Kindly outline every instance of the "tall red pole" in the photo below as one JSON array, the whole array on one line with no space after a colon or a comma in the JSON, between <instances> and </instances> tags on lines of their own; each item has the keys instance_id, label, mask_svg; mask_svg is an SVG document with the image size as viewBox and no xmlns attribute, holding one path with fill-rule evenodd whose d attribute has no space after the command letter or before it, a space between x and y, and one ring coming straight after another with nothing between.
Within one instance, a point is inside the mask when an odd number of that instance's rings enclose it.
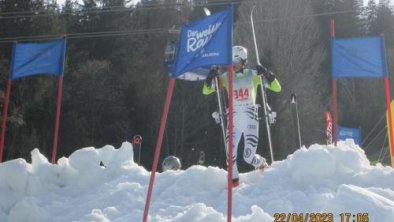
<instances>
[{"instance_id":1,"label":"tall red pole","mask_svg":"<svg viewBox=\"0 0 394 222\"><path fill-rule=\"evenodd\" d=\"M333 106L333 132L332 130L333 136L333 141L336 146L337 144L337 138L338 134L337 129L338 120L337 103L337 83L335 79L333 79L332 82L332 88Z\"/></svg>"},{"instance_id":2,"label":"tall red pole","mask_svg":"<svg viewBox=\"0 0 394 222\"><path fill-rule=\"evenodd\" d=\"M337 144L337 135L338 137L337 128L338 119L337 104L337 86L336 79L333 79L332 82L332 90L333 108L333 141L336 146ZM330 32L332 40L334 37L335 39L335 21L332 19L330 22Z\"/></svg>"},{"instance_id":3,"label":"tall red pole","mask_svg":"<svg viewBox=\"0 0 394 222\"><path fill-rule=\"evenodd\" d=\"M60 121L61 105L63 86L64 70L64 66L66 54L66 39L67 35L65 33L64 35L64 40L63 59L63 66L60 68L62 69L61 72L62 73L59 77L58 82L58 88L57 105L56 114L55 125L53 141L53 146L51 162L53 164L57 163L56 162L56 158L58 142L58 136Z\"/></svg>"},{"instance_id":4,"label":"tall red pole","mask_svg":"<svg viewBox=\"0 0 394 222\"><path fill-rule=\"evenodd\" d=\"M56 162L56 157L58 141L58 136L60 120L61 105L63 86L63 75L61 75L58 80L58 90L57 103L56 116L54 133L53 144L52 158L51 160L52 164L55 164Z\"/></svg>"},{"instance_id":5,"label":"tall red pole","mask_svg":"<svg viewBox=\"0 0 394 222\"><path fill-rule=\"evenodd\" d=\"M386 99L388 121L389 135L388 134L389 140L389 146L391 158L391 163L393 168L394 166L394 145L393 141L394 137L393 133L394 133L392 121L393 120L391 106L391 94L389 80L388 74L388 70L385 49L385 44L384 35L382 32L381 36L382 38L381 45L382 49L381 51L385 54L381 57L385 60L384 65L386 69L386 74L384 78L385 89Z\"/></svg>"},{"instance_id":6,"label":"tall red pole","mask_svg":"<svg viewBox=\"0 0 394 222\"><path fill-rule=\"evenodd\" d=\"M229 161L228 168L228 203L227 222L231 222L232 216L232 187L233 165L233 66L229 65L228 69L229 83L229 91L228 95L229 99L228 98L229 104L228 103L229 110L228 131L229 140L228 143L228 157Z\"/></svg>"},{"instance_id":7,"label":"tall red pole","mask_svg":"<svg viewBox=\"0 0 394 222\"><path fill-rule=\"evenodd\" d=\"M3 109L2 120L1 128L2 128L1 132L0 151L0 162L4 161L3 160L3 155L5 136L6 126L8 110L10 93L11 89L11 79L8 79L7 84L6 92L6 96L4 105Z\"/></svg>"},{"instance_id":8,"label":"tall red pole","mask_svg":"<svg viewBox=\"0 0 394 222\"><path fill-rule=\"evenodd\" d=\"M150 204L155 176L157 169L158 162L163 138L165 128L168 114L172 96L175 83L175 78L170 78L170 80L168 84L168 88L161 120L160 128L158 137L155 149L154 160L153 162L148 191L146 199L144 213L143 218L143 222L147 222L148 215Z\"/></svg>"},{"instance_id":9,"label":"tall red pole","mask_svg":"<svg viewBox=\"0 0 394 222\"><path fill-rule=\"evenodd\" d=\"M386 77L385 75L384 80L385 87L386 101L388 116L388 120L389 136L391 143L388 145L390 145L391 155L391 159L392 167L394 167L394 152L393 133L392 118L392 114L390 102L391 98L390 99L390 94L389 79L387 75Z\"/></svg>"}]
</instances>

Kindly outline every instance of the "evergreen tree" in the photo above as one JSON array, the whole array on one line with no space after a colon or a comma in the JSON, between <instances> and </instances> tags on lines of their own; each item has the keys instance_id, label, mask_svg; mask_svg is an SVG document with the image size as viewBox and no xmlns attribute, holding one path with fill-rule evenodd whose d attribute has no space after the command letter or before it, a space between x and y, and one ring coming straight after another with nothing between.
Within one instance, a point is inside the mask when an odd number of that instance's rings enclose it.
<instances>
[{"instance_id":1,"label":"evergreen tree","mask_svg":"<svg viewBox=\"0 0 394 222\"><path fill-rule=\"evenodd\" d=\"M50 148L47 145L49 124L53 125L53 119L49 120L50 116L54 116L51 104L49 98L56 100L55 94L57 87L57 81L53 78L46 76L37 76L33 77L14 80L10 100L9 115L10 115L5 144L6 150L5 158L28 157L31 147L43 147L44 154ZM31 36L41 35L44 40L50 37L59 37L62 35L57 35L62 28L62 23L58 15L58 9L56 4L46 4L42 1L13 1L0 1L1 12L5 15L0 21L0 31L7 37L24 36L23 40L27 40ZM1 49L4 49L5 56L9 58L11 54L11 44L3 44ZM3 72L0 74L5 76L2 79L6 80L8 72Z\"/></svg>"},{"instance_id":2,"label":"evergreen tree","mask_svg":"<svg viewBox=\"0 0 394 222\"><path fill-rule=\"evenodd\" d=\"M362 14L362 18L364 31L366 34L370 34L372 31L371 29L374 22L376 21L377 17L377 6L374 0L369 0L366 7L364 7L361 16Z\"/></svg>"},{"instance_id":3,"label":"evergreen tree","mask_svg":"<svg viewBox=\"0 0 394 222\"><path fill-rule=\"evenodd\" d=\"M67 0L63 8L59 8L54 1L12 0L0 0L0 27L1 39L18 37L22 40L38 40L36 36L61 37L68 33L66 67L65 72L58 156L68 155L76 149L86 146L118 145L138 133L144 137L142 159L143 165L150 169L169 77L163 63L163 51L167 41L174 41L178 35L177 31L182 23L204 17L203 7L208 6L213 13L226 7L221 0L192 1L188 0L143 0L136 5L129 5L129 0L84 0L82 4ZM359 0L291 0L273 1L266 0L252 2L246 1L236 6L235 21L235 44L245 45L249 50L249 67L255 68L254 47L250 34L249 17L252 4L256 5L255 22L261 61L275 72L283 87L283 92L279 95L268 94L272 107L278 114L277 124L273 128L275 152L276 159L283 158L295 149L295 135L293 130L289 102L291 92L298 95L303 144L324 143L324 125L323 112L331 107L330 19L335 19L337 39L384 33L390 73L394 71L392 63L394 42L393 14L387 0L376 5L372 0L363 9ZM214 123L210 114L217 109L216 96L204 97L201 93L202 82L186 82L177 80L163 144L162 155L178 155L186 166L192 165L192 153L200 150L206 153L208 164L224 166L225 162L220 127ZM36 76L13 81L6 140L6 158L29 157L30 148L38 147L49 157L51 153L57 90L57 78L49 76ZM351 127L361 126L367 134L377 121L374 117L385 111L384 96L380 80L342 80L338 81L339 123ZM0 43L0 89L5 90L11 52L11 42ZM261 127L260 144L265 146L265 129ZM4 97L3 90L0 98L3 103ZM268 150L264 149L264 156L268 156Z\"/></svg>"}]
</instances>

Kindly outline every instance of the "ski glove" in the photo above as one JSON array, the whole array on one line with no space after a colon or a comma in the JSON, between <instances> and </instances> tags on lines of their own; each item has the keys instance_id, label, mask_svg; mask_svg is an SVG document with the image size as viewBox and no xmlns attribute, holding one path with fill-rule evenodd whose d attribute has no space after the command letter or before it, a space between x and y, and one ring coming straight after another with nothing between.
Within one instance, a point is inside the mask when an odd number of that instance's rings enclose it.
<instances>
[{"instance_id":1,"label":"ski glove","mask_svg":"<svg viewBox=\"0 0 394 222\"><path fill-rule=\"evenodd\" d=\"M206 81L205 81L208 87L209 86L212 84L212 80L218 76L219 74L219 68L217 67L212 67L210 71L206 78Z\"/></svg>"},{"instance_id":2,"label":"ski glove","mask_svg":"<svg viewBox=\"0 0 394 222\"><path fill-rule=\"evenodd\" d=\"M256 68L257 74L259 75L263 75L268 81L270 83L275 80L276 77L275 76L272 72L265 67L261 65L257 65Z\"/></svg>"}]
</instances>

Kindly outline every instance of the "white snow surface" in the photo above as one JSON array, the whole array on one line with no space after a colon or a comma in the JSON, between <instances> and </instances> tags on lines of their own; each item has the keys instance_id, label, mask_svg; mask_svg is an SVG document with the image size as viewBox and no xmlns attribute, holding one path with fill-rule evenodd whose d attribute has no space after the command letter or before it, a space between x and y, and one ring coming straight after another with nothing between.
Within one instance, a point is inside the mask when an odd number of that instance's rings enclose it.
<instances>
[{"instance_id":1,"label":"white snow surface","mask_svg":"<svg viewBox=\"0 0 394 222\"><path fill-rule=\"evenodd\" d=\"M150 173L132 161L133 157L132 145L126 141L118 150L108 145L98 149L90 147L77 150L68 158L63 157L54 165L36 149L31 152L32 164L22 159L11 160L0 164L0 222L69 222L73 221L116 222L137 222L142 220ZM349 140L336 145L313 145L308 148L303 147L284 160L274 162L269 169L263 172L257 171L240 174L241 185L233 190L233 222L273 222L275 213L333 213L335 222L341 221L339 213L368 213L369 222L394 222L394 168L380 165L372 167L363 150ZM215 167L193 166L185 170L157 173L149 213L149 221L172 222L227 222L227 171ZM100 167L100 160L106 165Z\"/></svg>"}]
</instances>

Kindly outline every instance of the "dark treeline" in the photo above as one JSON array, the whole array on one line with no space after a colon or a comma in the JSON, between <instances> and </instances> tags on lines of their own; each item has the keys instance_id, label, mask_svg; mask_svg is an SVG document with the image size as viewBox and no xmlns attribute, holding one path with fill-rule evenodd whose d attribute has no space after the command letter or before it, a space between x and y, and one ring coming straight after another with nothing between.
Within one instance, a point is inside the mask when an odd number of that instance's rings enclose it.
<instances>
[{"instance_id":1,"label":"dark treeline","mask_svg":"<svg viewBox=\"0 0 394 222\"><path fill-rule=\"evenodd\" d=\"M256 4L255 21L257 38L262 62L275 72L283 87L280 95L268 94L271 107L278 113L277 122L272 128L275 159L283 159L297 149L296 138L290 106L290 95L295 92L298 97L298 106L301 129L302 144L308 146L314 143L325 144L325 126L324 111L332 110L330 63L330 42L329 23L331 18L336 20L336 37L343 38L384 34L390 73L394 73L394 15L387 1L381 0L379 4L370 0L365 8L359 0L254 0L234 1L212 0L143 0L137 5L130 5L124 0L86 0L81 5L68 0L62 9L52 1L34 0L0 0L0 83L1 107L4 103L4 92L9 69L12 41L39 40L67 35L67 60L65 69L58 157L70 155L74 150L88 146L100 147L107 144L117 147L124 141L129 141L136 134L143 135L142 162L147 169L151 167L167 85L169 78L164 67L163 54L166 43L177 38L174 32L186 19L193 20L205 16L201 7L206 6L213 12L224 9L229 2L236 2L234 42L249 47L249 66L254 68L256 63L249 19L251 7ZM189 82L178 80L176 84L162 148L162 156L173 155L180 157L185 168L195 162L197 153L205 151L207 165L225 166L225 157L220 128L210 116L217 108L216 96L203 96L201 92L202 82ZM57 90L57 79L47 74L13 81L5 145L5 160L22 157L29 159L31 150L36 147L49 158L51 154ZM385 126L385 120L380 121L385 113L385 106L383 79L347 79L338 81L339 124L348 127L361 127L365 139L363 146L371 159L376 160L384 144L386 132L381 133ZM261 123L259 152L269 159L269 153L266 143L264 123Z\"/></svg>"}]
</instances>

